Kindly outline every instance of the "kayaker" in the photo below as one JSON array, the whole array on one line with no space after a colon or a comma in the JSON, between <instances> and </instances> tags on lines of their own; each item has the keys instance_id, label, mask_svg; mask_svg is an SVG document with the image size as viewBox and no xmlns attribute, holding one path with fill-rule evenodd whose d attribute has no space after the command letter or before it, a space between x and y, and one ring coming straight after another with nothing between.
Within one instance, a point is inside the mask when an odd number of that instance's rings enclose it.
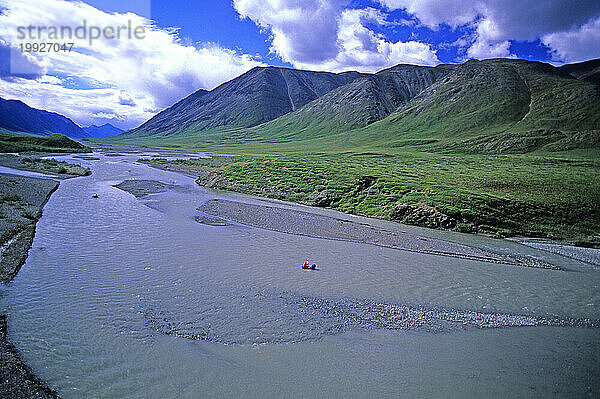
<instances>
[{"instance_id":1,"label":"kayaker","mask_svg":"<svg viewBox=\"0 0 600 399\"><path fill-rule=\"evenodd\" d=\"M306 260L302 266L303 269L308 269L310 267L309 264L308 260Z\"/></svg>"}]
</instances>

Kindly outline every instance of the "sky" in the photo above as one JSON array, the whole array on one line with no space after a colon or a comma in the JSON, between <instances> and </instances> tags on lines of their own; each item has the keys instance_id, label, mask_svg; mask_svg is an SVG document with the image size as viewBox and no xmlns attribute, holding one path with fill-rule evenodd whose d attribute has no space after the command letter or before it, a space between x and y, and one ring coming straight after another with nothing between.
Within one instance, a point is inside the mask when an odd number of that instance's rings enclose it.
<instances>
[{"instance_id":1,"label":"sky","mask_svg":"<svg viewBox=\"0 0 600 399\"><path fill-rule=\"evenodd\" d=\"M547 62L557 65L600 58L600 1L596 0L293 0L100 0L78 1L56 0L0 0L0 98L21 100L31 106L63 114L82 126L109 123L124 129L131 129L198 89L211 89L257 66L270 65L333 72L353 70L372 73L401 63L435 66L441 63L461 63L469 59L505 57ZM48 42L53 43L50 51L24 51Z\"/></svg>"}]
</instances>

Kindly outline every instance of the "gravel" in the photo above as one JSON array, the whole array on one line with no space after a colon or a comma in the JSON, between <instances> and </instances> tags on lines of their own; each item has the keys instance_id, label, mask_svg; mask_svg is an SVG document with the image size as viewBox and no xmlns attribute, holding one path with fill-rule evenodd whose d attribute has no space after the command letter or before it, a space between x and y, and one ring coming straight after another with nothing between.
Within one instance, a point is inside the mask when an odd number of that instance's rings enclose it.
<instances>
[{"instance_id":1,"label":"gravel","mask_svg":"<svg viewBox=\"0 0 600 399\"><path fill-rule=\"evenodd\" d=\"M167 185L158 181L152 180L126 180L114 186L133 195L137 198L152 194L163 192L167 190Z\"/></svg>"},{"instance_id":2,"label":"gravel","mask_svg":"<svg viewBox=\"0 0 600 399\"><path fill-rule=\"evenodd\" d=\"M0 250L0 279L5 283L11 282L25 262L35 234L35 225L41 214L41 210L51 195L58 187L59 182L49 179L43 179L0 173L0 195L2 199L0 206L0 234L2 238ZM6 339L7 325L5 316L0 314L0 398L58 398L57 394L44 385L22 361L16 349Z\"/></svg>"},{"instance_id":3,"label":"gravel","mask_svg":"<svg viewBox=\"0 0 600 399\"><path fill-rule=\"evenodd\" d=\"M402 250L415 252L512 265L560 270L557 266L546 263L533 258L516 256L496 253L444 240L421 236L413 233L389 230L349 220L294 210L264 205L257 205L221 199L215 199L207 202L197 209L209 215L251 226L292 234L321 238L359 242Z\"/></svg>"}]
</instances>

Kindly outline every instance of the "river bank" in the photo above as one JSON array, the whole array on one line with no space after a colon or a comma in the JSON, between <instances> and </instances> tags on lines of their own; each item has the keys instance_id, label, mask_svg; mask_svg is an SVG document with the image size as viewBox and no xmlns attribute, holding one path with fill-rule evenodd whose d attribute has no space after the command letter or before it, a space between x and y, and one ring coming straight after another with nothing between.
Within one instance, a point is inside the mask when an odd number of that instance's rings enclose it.
<instances>
[{"instance_id":1,"label":"river bank","mask_svg":"<svg viewBox=\"0 0 600 399\"><path fill-rule=\"evenodd\" d=\"M0 271L0 279L4 284L8 283L15 277L26 260L35 234L35 226L42 214L42 209L60 184L54 180L29 177L0 173ZM14 346L7 341L6 332L7 327L5 315L0 315L0 397L21 398L57 398L57 394L36 377L26 364L24 364Z\"/></svg>"},{"instance_id":2,"label":"river bank","mask_svg":"<svg viewBox=\"0 0 600 399\"><path fill-rule=\"evenodd\" d=\"M440 240L428 239L404 232L399 235L395 232L384 230L379 230L356 223L334 218L320 217L312 213L306 213L271 207L267 205L257 206L235 201L213 200L202 205L197 209L207 215L195 218L200 223L218 226L226 225L232 222L265 229L287 233L319 238L346 240L403 250L457 257L467 259L476 259L503 264L547 269L562 270L558 266L529 257L492 253L471 248ZM157 169L179 173L196 178L198 184L205 187L258 195L268 199L270 194L250 192L235 182L226 182L220 173L231 160L224 158L191 160L167 160L162 159L144 159L140 161ZM600 252L586 246L576 246L573 242L520 237L516 237L509 240L575 259L596 266L600 266ZM136 197L166 191L168 185L153 181L125 181L115 187L128 191ZM432 223L445 217L434 211L425 209L421 216L425 220L429 219ZM301 204L319 207L320 203L314 200ZM420 226L424 223L403 223Z\"/></svg>"},{"instance_id":3,"label":"river bank","mask_svg":"<svg viewBox=\"0 0 600 399\"><path fill-rule=\"evenodd\" d=\"M42 156L46 156L51 154L38 154L35 156L20 156L9 154L0 154L0 166L25 171L31 171L48 175L57 179L62 179L71 178L77 176L88 176L92 172L87 168L81 166L81 165L64 162L53 159L42 158ZM89 158L86 155L81 157Z\"/></svg>"},{"instance_id":4,"label":"river bank","mask_svg":"<svg viewBox=\"0 0 600 399\"><path fill-rule=\"evenodd\" d=\"M553 233L547 231L529 235L519 235L493 226L471 222L460 221L423 202L412 204L399 201L387 207L378 200L369 199L371 187L377 185L377 177L359 179L358 184L361 188L355 190L365 203L359 205L367 211L356 212L357 207L345 208L337 203L341 199L340 195L313 182L309 175L316 172L311 169L307 171L306 181L301 184L303 188L296 187L294 181L299 173L305 171L304 165L285 166L283 170L272 171L271 162L263 162L258 165L262 170L256 170L257 163L253 157L238 156L233 158L187 159L144 158L137 161L161 170L181 173L191 177L195 177L198 184L208 188L254 195L265 198L282 200L320 208L328 208L349 214L394 221L406 225L461 232L498 238L507 238L531 246L569 257L594 265L600 265L600 256L591 248L597 248L599 237L592 234L585 237L571 233L558 239ZM214 215L202 218L202 222L219 224L228 223L219 217L258 227L286 232L285 227L274 227L255 219L258 214L245 217L247 209L238 209L232 211L227 209L223 215ZM495 219L495 214L501 213L503 205L499 199L488 195L480 198L463 198L455 191L455 201L472 201L465 206L482 215L478 207L482 207L491 213L490 217ZM514 214L507 214L508 219L514 219L515 214L521 213L523 217L522 224L527 223L526 219L541 216L527 209L536 207L535 201L511 207ZM508 259L504 258L503 263L525 266L556 269L556 266L529 259ZM399 249L412 250L410 245L390 243L388 237L383 244L377 239L375 245L387 246ZM567 226L564 220L555 226L568 231L573 226ZM289 181L281 181L281 173L291 174ZM536 236L553 237L555 239L531 238ZM216 209L217 213L224 210L222 206ZM285 184L285 189L280 188L279 184ZM361 237L352 239L361 242ZM312 233L308 236L318 236Z\"/></svg>"},{"instance_id":5,"label":"river bank","mask_svg":"<svg viewBox=\"0 0 600 399\"><path fill-rule=\"evenodd\" d=\"M35 226L42 214L42 208L59 185L57 181L50 179L45 179L0 173L0 187L2 187L0 195L0 243L2 251L0 257L0 278L4 283L8 283L14 278L25 261L35 233Z\"/></svg>"},{"instance_id":6,"label":"river bank","mask_svg":"<svg viewBox=\"0 0 600 399\"><path fill-rule=\"evenodd\" d=\"M196 174L200 185L215 189L236 192L337 210L345 213L378 218L415 226L501 237L534 237L565 241L575 245L597 247L600 243L599 229L600 223L600 200L597 194L599 162L589 159L567 159L535 156L448 156L441 154L409 153L385 154L348 152L340 154L281 154L212 159L174 160L155 158L140 161L164 169L188 170L188 174Z\"/></svg>"},{"instance_id":7,"label":"river bank","mask_svg":"<svg viewBox=\"0 0 600 399\"><path fill-rule=\"evenodd\" d=\"M533 258L495 253L490 251L467 246L452 242L418 235L404 231L395 231L355 222L347 219L325 216L312 213L264 205L257 205L221 199L215 199L205 203L197 209L211 216L255 227L296 235L337 240L357 242L407 251L445 256L518 266L533 267L557 270L561 270L559 267ZM210 221L215 224L215 219Z\"/></svg>"},{"instance_id":8,"label":"river bank","mask_svg":"<svg viewBox=\"0 0 600 399\"><path fill-rule=\"evenodd\" d=\"M59 187L59 180L91 174L90 170L81 166L37 157L22 157L14 155L0 155L0 165L6 172L17 171L34 172L29 176L23 176L11 173L0 173L0 280L5 284L10 283L25 263L35 235L36 225L42 214L42 210L52 195ZM21 359L16 349L7 339L7 315L0 315L0 397L21 398L55 398L59 396L42 382Z\"/></svg>"}]
</instances>

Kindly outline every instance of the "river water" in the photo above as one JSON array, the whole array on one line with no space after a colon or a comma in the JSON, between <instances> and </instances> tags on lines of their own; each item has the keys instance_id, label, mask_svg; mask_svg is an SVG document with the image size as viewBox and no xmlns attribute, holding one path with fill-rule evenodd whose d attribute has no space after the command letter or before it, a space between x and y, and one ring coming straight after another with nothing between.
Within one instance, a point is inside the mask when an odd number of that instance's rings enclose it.
<instances>
[{"instance_id":1,"label":"river water","mask_svg":"<svg viewBox=\"0 0 600 399\"><path fill-rule=\"evenodd\" d=\"M411 252L358 243L298 236L231 223L217 224L197 223L198 205L215 198L264 204L261 199L211 191L197 186L191 177L155 169L136 162L143 152L94 152L95 159L58 157L91 167L93 175L63 181L44 209L27 262L12 282L0 288L0 307L8 316L10 338L28 365L64 398L333 397L597 397L600 393L600 328L595 327L600 317L600 267L511 241L429 230L354 217L357 221L506 253L533 256L565 269L560 271L531 268ZM138 198L113 186L131 179L157 180L168 186L164 192ZM274 205L327 215L339 215L332 211L278 203ZM302 271L298 266L306 257L319 264L320 271ZM496 328L497 319L505 326Z\"/></svg>"}]
</instances>

